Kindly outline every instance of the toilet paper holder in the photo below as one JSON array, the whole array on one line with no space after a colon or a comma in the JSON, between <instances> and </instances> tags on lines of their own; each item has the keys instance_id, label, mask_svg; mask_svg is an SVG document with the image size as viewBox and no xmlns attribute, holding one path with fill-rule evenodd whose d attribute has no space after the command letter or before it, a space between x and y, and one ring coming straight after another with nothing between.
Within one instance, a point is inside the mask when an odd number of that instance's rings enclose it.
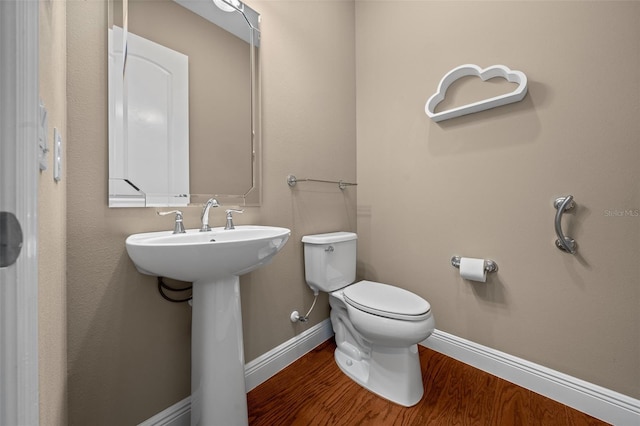
<instances>
[{"instance_id":1,"label":"toilet paper holder","mask_svg":"<svg viewBox=\"0 0 640 426\"><path fill-rule=\"evenodd\" d=\"M487 272L497 272L498 270L498 266L496 262L492 260L485 259L484 262L484 270ZM460 268L460 263L461 257L459 256L453 256L451 259L451 264L456 268Z\"/></svg>"}]
</instances>

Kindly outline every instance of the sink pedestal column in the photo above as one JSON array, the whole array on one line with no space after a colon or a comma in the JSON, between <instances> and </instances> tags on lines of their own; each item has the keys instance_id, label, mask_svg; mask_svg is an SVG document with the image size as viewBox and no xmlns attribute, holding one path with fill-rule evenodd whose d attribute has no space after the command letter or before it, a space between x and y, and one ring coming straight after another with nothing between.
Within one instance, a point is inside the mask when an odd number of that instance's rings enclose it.
<instances>
[{"instance_id":1,"label":"sink pedestal column","mask_svg":"<svg viewBox=\"0 0 640 426\"><path fill-rule=\"evenodd\" d=\"M233 276L207 282L199 281L193 283L192 315L191 426L223 426L248 425L248 417L245 380L242 323L239 284L239 277Z\"/></svg>"}]
</instances>

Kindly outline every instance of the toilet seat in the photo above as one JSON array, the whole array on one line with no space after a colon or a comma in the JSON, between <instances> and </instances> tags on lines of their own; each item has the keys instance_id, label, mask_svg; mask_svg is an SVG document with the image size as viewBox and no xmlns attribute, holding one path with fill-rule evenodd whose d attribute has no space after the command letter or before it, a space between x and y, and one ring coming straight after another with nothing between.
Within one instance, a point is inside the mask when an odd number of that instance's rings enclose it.
<instances>
[{"instance_id":1,"label":"toilet seat","mask_svg":"<svg viewBox=\"0 0 640 426\"><path fill-rule=\"evenodd\" d=\"M388 318L409 321L420 321L426 319L431 315L430 310L430 304L418 295L403 289L389 285L365 280L351 285L343 290L344 301L353 307L362 311L375 315Z\"/></svg>"}]
</instances>

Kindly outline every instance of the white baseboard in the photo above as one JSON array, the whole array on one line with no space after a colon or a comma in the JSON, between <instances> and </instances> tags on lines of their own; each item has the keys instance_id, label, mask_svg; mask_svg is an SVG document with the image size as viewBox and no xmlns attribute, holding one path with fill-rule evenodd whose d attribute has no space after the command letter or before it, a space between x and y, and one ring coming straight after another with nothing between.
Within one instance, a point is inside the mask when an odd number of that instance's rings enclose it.
<instances>
[{"instance_id":1,"label":"white baseboard","mask_svg":"<svg viewBox=\"0 0 640 426\"><path fill-rule=\"evenodd\" d=\"M616 392L504 353L435 329L434 334L420 344L426 347L540 394L614 425L622 426L640 424L640 401ZM333 333L329 318L245 365L245 380L247 391L253 389L331 337ZM190 398L188 397L144 422L139 426L190 426Z\"/></svg>"},{"instance_id":2,"label":"white baseboard","mask_svg":"<svg viewBox=\"0 0 640 426\"><path fill-rule=\"evenodd\" d=\"M139 424L138 426L190 426L190 413L191 407L190 396L186 398Z\"/></svg>"},{"instance_id":3,"label":"white baseboard","mask_svg":"<svg viewBox=\"0 0 640 426\"><path fill-rule=\"evenodd\" d=\"M435 329L434 334L420 344L426 347L542 395L609 423L622 426L640 424L640 401L619 393L565 374L472 342Z\"/></svg>"},{"instance_id":4,"label":"white baseboard","mask_svg":"<svg viewBox=\"0 0 640 426\"><path fill-rule=\"evenodd\" d=\"M329 317L323 321L257 358L251 361L245 365L245 383L247 392L253 389L273 376L290 364L333 336L334 335Z\"/></svg>"},{"instance_id":5,"label":"white baseboard","mask_svg":"<svg viewBox=\"0 0 640 426\"><path fill-rule=\"evenodd\" d=\"M245 383L247 392L258 386L313 349L333 336L333 332L329 318L323 321L246 364L245 365ZM190 426L190 412L191 408L190 397L188 397L168 408L140 424L139 426Z\"/></svg>"}]
</instances>

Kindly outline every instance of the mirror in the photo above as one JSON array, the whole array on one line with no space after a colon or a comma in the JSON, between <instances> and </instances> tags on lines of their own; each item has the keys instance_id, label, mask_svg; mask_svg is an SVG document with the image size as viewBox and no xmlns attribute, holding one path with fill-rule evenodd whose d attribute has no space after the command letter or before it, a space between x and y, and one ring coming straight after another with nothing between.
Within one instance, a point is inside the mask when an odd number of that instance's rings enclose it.
<instances>
[{"instance_id":1,"label":"mirror","mask_svg":"<svg viewBox=\"0 0 640 426\"><path fill-rule=\"evenodd\" d=\"M109 8L109 207L161 207L200 204L215 196L222 204L243 205L258 205L260 201L259 48L260 44L259 13L237 0L110 0Z\"/></svg>"}]
</instances>

